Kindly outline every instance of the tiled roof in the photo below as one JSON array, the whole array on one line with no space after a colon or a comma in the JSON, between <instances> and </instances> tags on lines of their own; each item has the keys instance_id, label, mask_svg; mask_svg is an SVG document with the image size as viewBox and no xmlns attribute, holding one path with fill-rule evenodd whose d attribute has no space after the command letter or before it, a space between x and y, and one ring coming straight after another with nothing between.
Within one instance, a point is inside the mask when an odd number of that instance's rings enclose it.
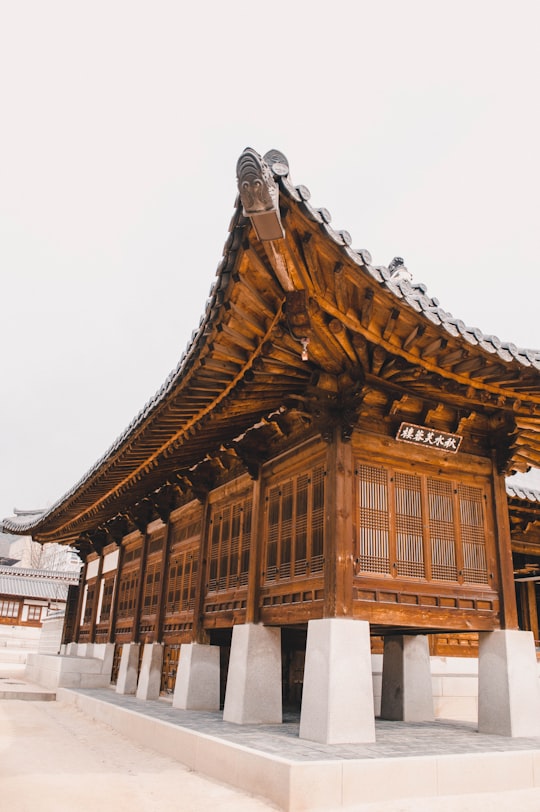
<instances>
[{"instance_id":1,"label":"tiled roof","mask_svg":"<svg viewBox=\"0 0 540 812\"><path fill-rule=\"evenodd\" d=\"M66 600L69 585L79 583L78 574L44 570L26 569L0 566L0 595L8 595L44 599L55 599Z\"/></svg>"},{"instance_id":2,"label":"tiled roof","mask_svg":"<svg viewBox=\"0 0 540 812\"><path fill-rule=\"evenodd\" d=\"M322 226L327 234L343 251L352 261L369 272L375 281L388 290L398 299L404 300L408 305L437 325L441 326L453 337L460 336L471 345L480 347L489 353L498 355L501 360L506 362L514 360L526 367L533 366L540 371L540 350L519 348L514 344L501 341L497 336L484 334L478 327L470 327L440 306L439 300L428 295L426 285L403 279L395 280L391 271L385 266L373 266L370 253L364 249L355 250L350 247L352 241L349 232L341 230L335 230L330 226L331 216L327 209L315 208L309 204L310 192L305 186L294 186L286 175L280 179L282 186L293 199L297 201L310 219Z\"/></svg>"},{"instance_id":3,"label":"tiled roof","mask_svg":"<svg viewBox=\"0 0 540 812\"><path fill-rule=\"evenodd\" d=\"M506 492L509 497L527 501L540 503L540 490L532 489L506 482Z\"/></svg>"}]
</instances>

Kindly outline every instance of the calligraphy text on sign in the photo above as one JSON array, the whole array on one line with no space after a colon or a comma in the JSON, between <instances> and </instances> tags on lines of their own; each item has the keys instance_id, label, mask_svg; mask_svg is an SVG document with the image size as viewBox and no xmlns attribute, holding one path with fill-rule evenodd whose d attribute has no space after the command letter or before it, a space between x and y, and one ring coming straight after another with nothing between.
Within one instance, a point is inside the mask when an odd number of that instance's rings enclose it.
<instances>
[{"instance_id":1,"label":"calligraphy text on sign","mask_svg":"<svg viewBox=\"0 0 540 812\"><path fill-rule=\"evenodd\" d=\"M427 446L452 453L456 453L460 446L462 440L461 436L403 422L400 426L396 436L396 440L412 443L416 445Z\"/></svg>"}]
</instances>

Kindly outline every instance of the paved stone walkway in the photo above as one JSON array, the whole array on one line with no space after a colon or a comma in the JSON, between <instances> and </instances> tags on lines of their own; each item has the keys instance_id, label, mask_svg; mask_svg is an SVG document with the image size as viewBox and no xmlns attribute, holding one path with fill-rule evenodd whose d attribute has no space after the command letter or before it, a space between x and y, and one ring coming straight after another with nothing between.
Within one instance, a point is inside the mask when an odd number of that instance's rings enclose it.
<instances>
[{"instance_id":1,"label":"paved stone walkway","mask_svg":"<svg viewBox=\"0 0 540 812\"><path fill-rule=\"evenodd\" d=\"M390 758L395 757L444 755L485 752L503 752L525 750L540 750L540 738L512 738L478 733L475 725L471 723L439 720L428 723L407 723L376 720L376 742L369 744L325 745L299 739L299 715L293 713L285 714L283 725L237 725L223 721L221 712L184 711L172 707L172 702L166 699L151 701L138 700L133 696L119 695L112 689L78 691L78 692L172 724L194 730L266 753L298 761Z\"/></svg>"},{"instance_id":2,"label":"paved stone walkway","mask_svg":"<svg viewBox=\"0 0 540 812\"><path fill-rule=\"evenodd\" d=\"M90 812L96 808L129 808L136 812L202 812L211 807L233 812L277 809L272 804L192 772L180 764L132 742L107 726L91 720L74 707L63 703L0 701L0 781L2 788L0 807L13 812L33 812L38 806L41 812ZM283 725L261 726L238 726L223 722L221 713L186 712L174 709L170 700L142 701L132 696L121 696L111 689L78 692L168 723L194 729L222 739L295 761L388 758L433 755L540 750L540 739L512 739L478 734L473 724L450 721L416 724L376 721L377 739L375 744L328 746L302 741L298 738L299 716L287 714ZM519 790L362 803L349 807L348 812L516 812L540 812L540 788ZM0 675L10 682L14 695L34 687L25 682L21 668L0 668Z\"/></svg>"}]
</instances>

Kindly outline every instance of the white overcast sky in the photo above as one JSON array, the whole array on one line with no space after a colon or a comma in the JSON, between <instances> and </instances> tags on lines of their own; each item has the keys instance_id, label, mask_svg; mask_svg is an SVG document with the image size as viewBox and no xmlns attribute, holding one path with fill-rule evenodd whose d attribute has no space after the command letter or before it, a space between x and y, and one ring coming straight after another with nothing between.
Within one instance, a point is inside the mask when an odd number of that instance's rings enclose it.
<instances>
[{"instance_id":1,"label":"white overcast sky","mask_svg":"<svg viewBox=\"0 0 540 812\"><path fill-rule=\"evenodd\" d=\"M355 248L369 248L375 264L387 264L397 254L444 308L471 325L525 347L540 348L539 324L540 62L538 42L540 3L527 1L311 0L164 2L0 0L0 467L0 518L17 509L45 508L62 496L107 449L174 368L202 314L221 254L236 194L235 165L242 148L279 149L288 156L293 181L310 187L313 205L329 208L335 227L349 230Z\"/></svg>"}]
</instances>

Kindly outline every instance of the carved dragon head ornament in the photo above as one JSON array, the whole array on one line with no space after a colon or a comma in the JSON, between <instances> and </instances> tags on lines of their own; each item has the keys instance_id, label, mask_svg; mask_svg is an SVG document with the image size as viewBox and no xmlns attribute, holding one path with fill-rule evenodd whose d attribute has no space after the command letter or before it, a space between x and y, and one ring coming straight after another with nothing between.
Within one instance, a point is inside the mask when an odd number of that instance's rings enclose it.
<instances>
[{"instance_id":1,"label":"carved dragon head ornament","mask_svg":"<svg viewBox=\"0 0 540 812\"><path fill-rule=\"evenodd\" d=\"M246 148L238 160L237 169L238 188L245 216L250 217L261 239L268 240L280 239L284 236L279 211L279 191L278 186L268 165L257 152L250 148Z\"/></svg>"}]
</instances>

